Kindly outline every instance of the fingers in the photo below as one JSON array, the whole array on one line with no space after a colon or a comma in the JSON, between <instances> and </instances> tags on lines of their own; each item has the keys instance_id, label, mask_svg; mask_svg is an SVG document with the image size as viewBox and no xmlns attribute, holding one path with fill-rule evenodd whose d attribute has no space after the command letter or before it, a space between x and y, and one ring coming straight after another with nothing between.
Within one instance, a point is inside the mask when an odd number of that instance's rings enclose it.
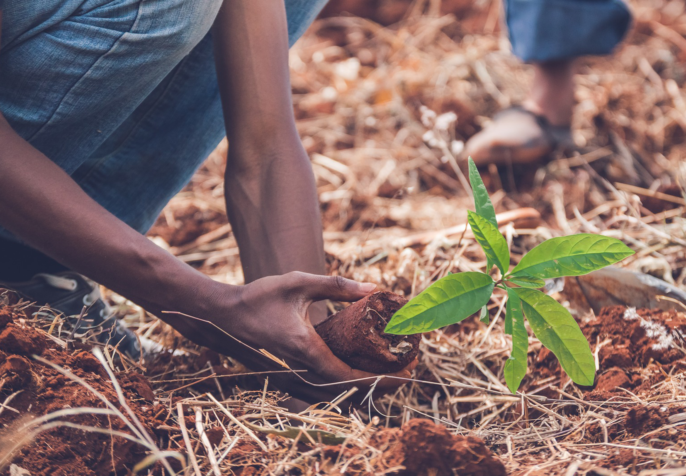
<instances>
[{"instance_id":1,"label":"fingers","mask_svg":"<svg viewBox=\"0 0 686 476\"><path fill-rule=\"evenodd\" d=\"M373 385L380 394L393 391L405 383L411 377L411 373L417 364L416 359L404 369L398 372L382 376L359 370L353 369L335 356L316 333L309 340L309 346L306 352L311 372L301 375L308 381L314 384L311 388L319 392L323 391L335 395L354 386L366 391L360 393L360 397L364 396L368 388Z\"/></svg>"},{"instance_id":2,"label":"fingers","mask_svg":"<svg viewBox=\"0 0 686 476\"><path fill-rule=\"evenodd\" d=\"M286 274L292 291L301 293L306 300L313 301L317 301L327 299L342 301L355 301L362 298L376 289L376 285L372 283L361 283L338 276L322 276L297 272Z\"/></svg>"}]
</instances>

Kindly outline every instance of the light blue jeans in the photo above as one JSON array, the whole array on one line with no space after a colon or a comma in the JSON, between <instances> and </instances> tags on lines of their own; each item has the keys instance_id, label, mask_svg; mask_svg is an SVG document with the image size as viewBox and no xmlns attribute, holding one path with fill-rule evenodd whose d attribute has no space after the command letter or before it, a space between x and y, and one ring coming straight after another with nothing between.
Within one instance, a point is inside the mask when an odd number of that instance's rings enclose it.
<instances>
[{"instance_id":1,"label":"light blue jeans","mask_svg":"<svg viewBox=\"0 0 686 476\"><path fill-rule=\"evenodd\" d=\"M113 214L142 233L147 232L166 203L189 181L192 175L225 134L209 31L222 0L0 0L4 13L0 61L0 110L18 133L67 172L92 197ZM542 61L586 54L607 54L622 39L631 18L622 0L506 0L506 17L515 53L526 60ZM328 0L285 0L291 46L302 34ZM14 238L0 227L0 236Z\"/></svg>"},{"instance_id":2,"label":"light blue jeans","mask_svg":"<svg viewBox=\"0 0 686 476\"><path fill-rule=\"evenodd\" d=\"M225 134L214 62L210 28L223 0L4 0L2 42L0 53L0 110L18 133L62 168L93 198L113 214L143 234L150 228L166 203L183 187ZM285 0L290 45L299 38L328 0ZM12 239L10 232L0 229L0 236Z\"/></svg>"}]
</instances>

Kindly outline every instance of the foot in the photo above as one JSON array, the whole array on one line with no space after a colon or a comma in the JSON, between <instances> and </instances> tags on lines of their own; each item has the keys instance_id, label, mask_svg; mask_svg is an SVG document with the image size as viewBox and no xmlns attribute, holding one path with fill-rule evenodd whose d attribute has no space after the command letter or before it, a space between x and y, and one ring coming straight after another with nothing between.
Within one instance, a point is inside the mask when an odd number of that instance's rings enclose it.
<instances>
[{"instance_id":1,"label":"foot","mask_svg":"<svg viewBox=\"0 0 686 476\"><path fill-rule=\"evenodd\" d=\"M89 334L97 336L100 342L114 346L120 351L125 353L134 360L138 360L141 354L140 346L136 337L123 323L115 317L111 309L102 299L98 285L78 273L68 271L52 274L38 274L28 281L11 283L0 282L0 287L15 291L25 298L40 305L48 305L53 309L62 313L67 317L68 324L75 327L75 335L80 337ZM88 308L82 320L78 319L84 306Z\"/></svg>"},{"instance_id":2,"label":"foot","mask_svg":"<svg viewBox=\"0 0 686 476\"><path fill-rule=\"evenodd\" d=\"M558 146L564 143L571 143L571 131L570 126L553 126L546 118L520 106L501 111L485 129L474 136L467 142L464 153L465 157L471 156L478 166L484 166L492 163L497 165L509 163L520 164L525 164L539 161L550 154Z\"/></svg>"},{"instance_id":3,"label":"foot","mask_svg":"<svg viewBox=\"0 0 686 476\"><path fill-rule=\"evenodd\" d=\"M524 101L522 106L510 108L496 115L492 123L468 141L465 148L465 156L471 156L478 165L510 163L526 164L539 161L549 155L556 147L573 145L570 127L574 103L574 80L575 60L558 60L533 65L534 76L529 97Z\"/></svg>"}]
</instances>

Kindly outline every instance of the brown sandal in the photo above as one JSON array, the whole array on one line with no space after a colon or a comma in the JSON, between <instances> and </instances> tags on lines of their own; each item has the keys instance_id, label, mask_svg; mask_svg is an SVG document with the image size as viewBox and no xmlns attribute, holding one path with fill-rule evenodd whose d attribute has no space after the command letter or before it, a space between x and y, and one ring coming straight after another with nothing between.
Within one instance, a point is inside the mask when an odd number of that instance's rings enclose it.
<instances>
[{"instance_id":1,"label":"brown sandal","mask_svg":"<svg viewBox=\"0 0 686 476\"><path fill-rule=\"evenodd\" d=\"M554 126L543 116L534 113L519 106L513 106L502 111L495 115L492 122L483 130L475 135L467 142L464 152L464 157L471 156L478 166L484 166L491 163L498 164L525 164L539 161L548 156L555 150L561 147L568 147L573 146L570 126Z\"/></svg>"}]
</instances>

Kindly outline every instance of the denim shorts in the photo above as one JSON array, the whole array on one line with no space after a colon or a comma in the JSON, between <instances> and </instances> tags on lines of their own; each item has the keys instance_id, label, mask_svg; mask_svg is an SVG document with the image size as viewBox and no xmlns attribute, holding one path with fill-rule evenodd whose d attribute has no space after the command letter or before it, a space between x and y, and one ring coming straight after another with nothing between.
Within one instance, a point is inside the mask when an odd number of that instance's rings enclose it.
<instances>
[{"instance_id":1,"label":"denim shorts","mask_svg":"<svg viewBox=\"0 0 686 476\"><path fill-rule=\"evenodd\" d=\"M143 234L150 228L166 203L182 188L225 135L225 131L216 75L210 29L223 0L4 0L0 57L0 109L15 131L62 168L95 200L120 219ZM300 37L325 5L326 0L285 0L290 45ZM0 228L0 236L16 240L10 233Z\"/></svg>"},{"instance_id":2,"label":"denim shorts","mask_svg":"<svg viewBox=\"0 0 686 476\"><path fill-rule=\"evenodd\" d=\"M608 55L621 41L627 32L631 22L631 15L624 0L505 0L505 18L514 54L528 62L541 62L573 58L588 55Z\"/></svg>"},{"instance_id":3,"label":"denim shorts","mask_svg":"<svg viewBox=\"0 0 686 476\"><path fill-rule=\"evenodd\" d=\"M0 110L18 133L68 173L95 201L142 234L148 230L167 202L189 181L192 175L225 134L209 30L223 0L4 0L2 40L0 52ZM542 61L573 56L609 53L625 33L631 18L622 0L506 0L506 18L515 53L526 60ZM327 0L285 0L290 44L294 44L317 15ZM0 236L16 240L10 233L0 228Z\"/></svg>"}]
</instances>

